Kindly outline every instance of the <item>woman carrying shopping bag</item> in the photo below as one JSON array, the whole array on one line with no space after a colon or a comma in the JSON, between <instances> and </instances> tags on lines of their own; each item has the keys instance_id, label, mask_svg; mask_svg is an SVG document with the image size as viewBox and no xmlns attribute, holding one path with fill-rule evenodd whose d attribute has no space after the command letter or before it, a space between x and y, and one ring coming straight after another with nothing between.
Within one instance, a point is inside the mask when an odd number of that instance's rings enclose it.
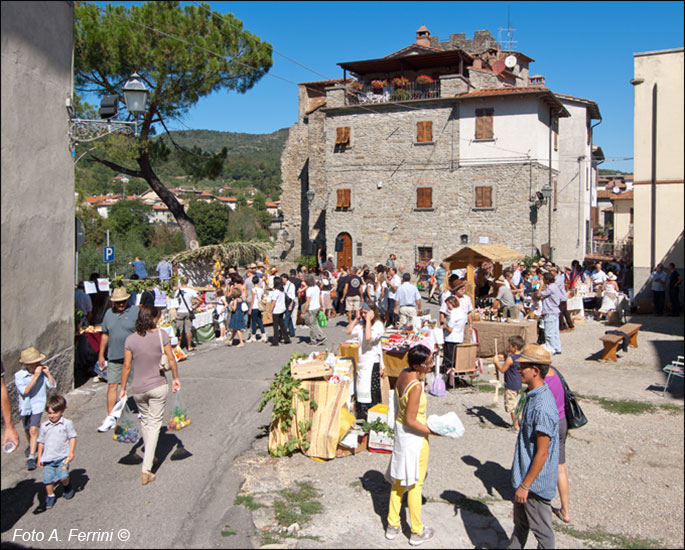
<instances>
[{"instance_id":1,"label":"woman carrying shopping bag","mask_svg":"<svg viewBox=\"0 0 685 550\"><path fill-rule=\"evenodd\" d=\"M126 385L131 369L132 362L135 362L131 391L141 414L141 423L145 449L141 475L142 485L155 481L156 475L151 472L160 429L162 425L164 412L168 391L167 379L160 369L161 356L165 354L171 366L172 378L172 393L181 390L181 384L179 380L177 363L166 332L156 327L161 317L159 308L152 306L140 306L134 333L126 338L124 350L124 361L122 370L120 400L126 397Z\"/></svg>"}]
</instances>

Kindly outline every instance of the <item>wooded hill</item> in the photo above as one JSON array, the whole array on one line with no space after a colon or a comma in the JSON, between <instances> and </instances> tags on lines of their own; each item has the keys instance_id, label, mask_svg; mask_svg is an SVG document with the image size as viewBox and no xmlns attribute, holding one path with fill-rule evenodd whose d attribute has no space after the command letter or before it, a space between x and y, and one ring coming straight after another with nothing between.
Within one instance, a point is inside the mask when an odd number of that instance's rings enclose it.
<instances>
[{"instance_id":1,"label":"wooded hill","mask_svg":"<svg viewBox=\"0 0 685 550\"><path fill-rule=\"evenodd\" d=\"M227 153L221 176L215 179L192 181L182 166L178 152L165 133L156 139L163 140L170 150L168 157L153 164L153 168L167 187L195 187L218 193L218 187L231 186L230 196L239 196L241 188L254 187L263 192L269 200L278 200L280 196L280 159L289 130L285 128L270 134L253 134L203 130L172 131L171 135L175 143L189 151L196 147L206 152L217 153L226 147ZM122 192L122 184L111 179L116 175L112 171L96 163L79 162L76 174L76 185L78 190L87 195ZM126 194L139 193L149 188L143 180L131 178L126 187Z\"/></svg>"}]
</instances>

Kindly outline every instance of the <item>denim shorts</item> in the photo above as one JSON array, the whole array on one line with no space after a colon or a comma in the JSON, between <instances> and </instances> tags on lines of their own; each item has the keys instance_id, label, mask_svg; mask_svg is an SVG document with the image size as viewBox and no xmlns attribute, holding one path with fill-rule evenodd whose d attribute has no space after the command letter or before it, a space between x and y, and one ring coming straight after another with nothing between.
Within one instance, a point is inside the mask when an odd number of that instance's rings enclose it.
<instances>
[{"instance_id":1,"label":"denim shorts","mask_svg":"<svg viewBox=\"0 0 685 550\"><path fill-rule=\"evenodd\" d=\"M68 464L64 464L66 457L48 462L43 462L43 484L51 484L62 480L68 478L69 474Z\"/></svg>"}]
</instances>

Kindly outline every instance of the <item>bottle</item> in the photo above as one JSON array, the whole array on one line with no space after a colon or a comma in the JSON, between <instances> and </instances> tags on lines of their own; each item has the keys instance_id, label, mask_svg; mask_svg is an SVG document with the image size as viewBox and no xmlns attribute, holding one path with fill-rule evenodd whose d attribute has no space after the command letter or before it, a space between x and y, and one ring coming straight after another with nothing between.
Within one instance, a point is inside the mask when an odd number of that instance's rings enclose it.
<instances>
[{"instance_id":1,"label":"bottle","mask_svg":"<svg viewBox=\"0 0 685 550\"><path fill-rule=\"evenodd\" d=\"M3 451L8 454L13 452L16 448L15 442L11 441L7 441L3 447Z\"/></svg>"}]
</instances>

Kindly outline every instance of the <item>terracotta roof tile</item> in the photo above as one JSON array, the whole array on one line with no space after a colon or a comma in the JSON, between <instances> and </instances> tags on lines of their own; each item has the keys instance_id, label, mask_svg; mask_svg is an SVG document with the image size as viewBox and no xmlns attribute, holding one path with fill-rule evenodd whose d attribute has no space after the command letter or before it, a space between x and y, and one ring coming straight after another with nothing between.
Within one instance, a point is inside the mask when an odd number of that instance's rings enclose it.
<instances>
[{"instance_id":1,"label":"terracotta roof tile","mask_svg":"<svg viewBox=\"0 0 685 550\"><path fill-rule=\"evenodd\" d=\"M226 202L234 202L237 200L236 197L216 197L219 201Z\"/></svg>"},{"instance_id":2,"label":"terracotta roof tile","mask_svg":"<svg viewBox=\"0 0 685 550\"><path fill-rule=\"evenodd\" d=\"M552 92L549 88L537 86L530 86L526 87L512 87L490 88L484 88L471 91L463 94L459 94L457 97L461 98L480 97L487 96L523 94L545 92Z\"/></svg>"},{"instance_id":3,"label":"terracotta roof tile","mask_svg":"<svg viewBox=\"0 0 685 550\"><path fill-rule=\"evenodd\" d=\"M302 82L298 84L307 86L314 85L320 86L333 85L339 83L347 82L351 82L355 79L349 78L345 79L341 78L325 80L318 81Z\"/></svg>"}]
</instances>

